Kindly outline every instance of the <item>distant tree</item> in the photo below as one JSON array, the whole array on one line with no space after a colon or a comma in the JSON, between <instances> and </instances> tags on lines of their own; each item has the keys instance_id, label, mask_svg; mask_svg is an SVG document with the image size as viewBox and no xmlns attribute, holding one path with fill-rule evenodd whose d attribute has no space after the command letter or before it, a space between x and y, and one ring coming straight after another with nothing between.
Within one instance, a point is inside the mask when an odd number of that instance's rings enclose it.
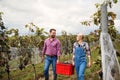
<instances>
[{"instance_id":1,"label":"distant tree","mask_svg":"<svg viewBox=\"0 0 120 80\"><path fill-rule=\"evenodd\" d=\"M17 29L12 28L12 29L6 31L7 36L9 36L8 39L8 44L12 47L18 47L19 45L19 30Z\"/></svg>"},{"instance_id":2,"label":"distant tree","mask_svg":"<svg viewBox=\"0 0 120 80\"><path fill-rule=\"evenodd\" d=\"M76 36L71 34L68 35L66 31L62 31L62 35L60 36L59 37L59 38L61 42L61 47L62 51L61 49L62 53L63 54L65 54L70 53L68 54L72 53L73 45L73 44L76 40Z\"/></svg>"},{"instance_id":3,"label":"distant tree","mask_svg":"<svg viewBox=\"0 0 120 80\"><path fill-rule=\"evenodd\" d=\"M97 9L97 10L91 17L90 16L91 20L79 22L83 25L90 26L91 24L92 23L99 27L99 29L94 31L95 32L91 32L88 36L88 41L90 41L90 43L94 41L99 41L99 38L101 30L100 21L101 23L100 19L101 21L101 4L97 4L99 3L95 4L95 5ZM113 42L117 37L118 39L117 35L118 37L118 32L115 27L114 25L114 21L116 18L116 14L114 12L110 11L109 13L108 11L108 32L110 35L112 39ZM106 0L110 8L112 8L112 4L115 4L119 1L117 0ZM98 51L99 49L98 54L101 54L100 45L99 44L91 47L93 48L91 49L93 52L93 49L98 49ZM100 60L98 64L101 64L101 60Z\"/></svg>"},{"instance_id":4,"label":"distant tree","mask_svg":"<svg viewBox=\"0 0 120 80\"><path fill-rule=\"evenodd\" d=\"M8 80L10 80L10 68L9 70L10 66L8 63L10 59L10 57L9 52L10 54L9 45L6 43L8 42L7 38L7 34L6 36L5 31L6 29L3 22L2 17L3 12L0 12L0 65L1 67L5 67L5 71L7 72L8 76ZM0 73L0 75L1 75L1 74Z\"/></svg>"},{"instance_id":5,"label":"distant tree","mask_svg":"<svg viewBox=\"0 0 120 80\"><path fill-rule=\"evenodd\" d=\"M100 28L99 29L98 31L101 31L100 22L101 16L100 18L101 14L100 11L101 13L100 7L101 9L101 4L97 3L95 5L97 9L97 11L91 16L91 20L79 22L83 25L90 26L91 24L92 23L93 23ZM116 37L118 33L118 32L115 27L114 25L114 21L116 17L116 14L113 12L108 12L108 33L111 35L113 42ZM110 8L112 8L112 4L115 4L119 1L117 0L108 0L108 2L107 2ZM99 33L99 35L100 35L100 34Z\"/></svg>"},{"instance_id":6,"label":"distant tree","mask_svg":"<svg viewBox=\"0 0 120 80\"><path fill-rule=\"evenodd\" d=\"M49 34L45 31L44 32L44 28L39 28L38 26L31 22L31 23L25 25L26 28L29 28L30 33L34 33L34 35L29 35L32 37L30 37L32 41L30 42L32 42L31 45L32 43L35 47L39 47L40 50L42 46L45 38L47 38L45 36Z\"/></svg>"},{"instance_id":7,"label":"distant tree","mask_svg":"<svg viewBox=\"0 0 120 80\"><path fill-rule=\"evenodd\" d=\"M28 53L27 51L27 56L28 54L27 58L30 58L26 60L30 60L30 62L32 65L34 70L35 80L37 79L36 76L36 70L34 62L32 62L31 57L31 56L35 56L34 55L32 49L34 47L38 47L40 51L40 49L42 49L43 44L45 37L45 35L48 33L44 31L44 28L40 28L36 25L33 23L28 23L30 24L26 24L25 27L28 28L29 28L30 33L34 33L34 35L30 34L29 37L26 37L30 40L24 39L28 41L25 42L28 42L29 40L29 45L27 47L29 51ZM32 55L30 56L28 55Z\"/></svg>"}]
</instances>

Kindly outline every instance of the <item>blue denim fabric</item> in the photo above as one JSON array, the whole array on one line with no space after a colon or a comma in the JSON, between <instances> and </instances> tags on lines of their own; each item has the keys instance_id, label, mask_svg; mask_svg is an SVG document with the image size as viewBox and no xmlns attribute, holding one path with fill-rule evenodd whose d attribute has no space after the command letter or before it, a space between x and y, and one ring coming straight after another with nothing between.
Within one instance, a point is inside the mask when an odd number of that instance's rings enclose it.
<instances>
[{"instance_id":1,"label":"blue denim fabric","mask_svg":"<svg viewBox=\"0 0 120 80\"><path fill-rule=\"evenodd\" d=\"M77 76L77 80L84 80L84 74L87 62L86 61L86 55L83 48L78 46L76 46L75 49L75 60L74 58L75 62L75 67Z\"/></svg>"},{"instance_id":2,"label":"blue denim fabric","mask_svg":"<svg viewBox=\"0 0 120 80\"><path fill-rule=\"evenodd\" d=\"M49 68L51 63L52 65L53 74L54 76L54 80L56 80L57 76L56 71L56 65L57 57L53 56L53 57L46 56L45 58L44 71L44 75L46 79L47 80L49 80Z\"/></svg>"}]
</instances>

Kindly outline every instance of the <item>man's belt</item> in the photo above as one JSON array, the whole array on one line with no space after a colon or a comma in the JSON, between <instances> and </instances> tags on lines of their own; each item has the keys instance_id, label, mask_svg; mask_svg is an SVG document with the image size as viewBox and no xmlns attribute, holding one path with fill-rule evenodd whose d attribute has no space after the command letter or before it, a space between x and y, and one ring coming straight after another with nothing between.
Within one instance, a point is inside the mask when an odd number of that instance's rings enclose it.
<instances>
[{"instance_id":1,"label":"man's belt","mask_svg":"<svg viewBox=\"0 0 120 80\"><path fill-rule=\"evenodd\" d=\"M47 55L46 53L46 56L51 57L57 57L57 55Z\"/></svg>"}]
</instances>

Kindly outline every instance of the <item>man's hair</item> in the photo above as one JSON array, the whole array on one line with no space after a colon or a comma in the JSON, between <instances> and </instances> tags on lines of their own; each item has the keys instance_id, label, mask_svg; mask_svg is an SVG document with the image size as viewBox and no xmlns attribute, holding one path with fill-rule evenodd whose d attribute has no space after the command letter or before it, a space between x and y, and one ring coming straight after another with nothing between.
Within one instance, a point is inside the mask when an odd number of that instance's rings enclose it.
<instances>
[{"instance_id":1,"label":"man's hair","mask_svg":"<svg viewBox=\"0 0 120 80\"><path fill-rule=\"evenodd\" d=\"M49 33L50 32L51 34L52 31L56 31L56 29L52 29L54 28L50 29Z\"/></svg>"}]
</instances>

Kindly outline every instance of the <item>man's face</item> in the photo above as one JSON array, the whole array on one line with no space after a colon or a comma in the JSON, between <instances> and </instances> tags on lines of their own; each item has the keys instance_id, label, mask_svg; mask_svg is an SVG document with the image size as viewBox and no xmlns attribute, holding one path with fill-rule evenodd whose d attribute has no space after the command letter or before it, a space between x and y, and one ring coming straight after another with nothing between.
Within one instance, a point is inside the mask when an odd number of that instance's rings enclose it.
<instances>
[{"instance_id":1,"label":"man's face","mask_svg":"<svg viewBox=\"0 0 120 80\"><path fill-rule=\"evenodd\" d=\"M50 33L50 37L53 38L57 37L56 36L56 31L52 30Z\"/></svg>"}]
</instances>

